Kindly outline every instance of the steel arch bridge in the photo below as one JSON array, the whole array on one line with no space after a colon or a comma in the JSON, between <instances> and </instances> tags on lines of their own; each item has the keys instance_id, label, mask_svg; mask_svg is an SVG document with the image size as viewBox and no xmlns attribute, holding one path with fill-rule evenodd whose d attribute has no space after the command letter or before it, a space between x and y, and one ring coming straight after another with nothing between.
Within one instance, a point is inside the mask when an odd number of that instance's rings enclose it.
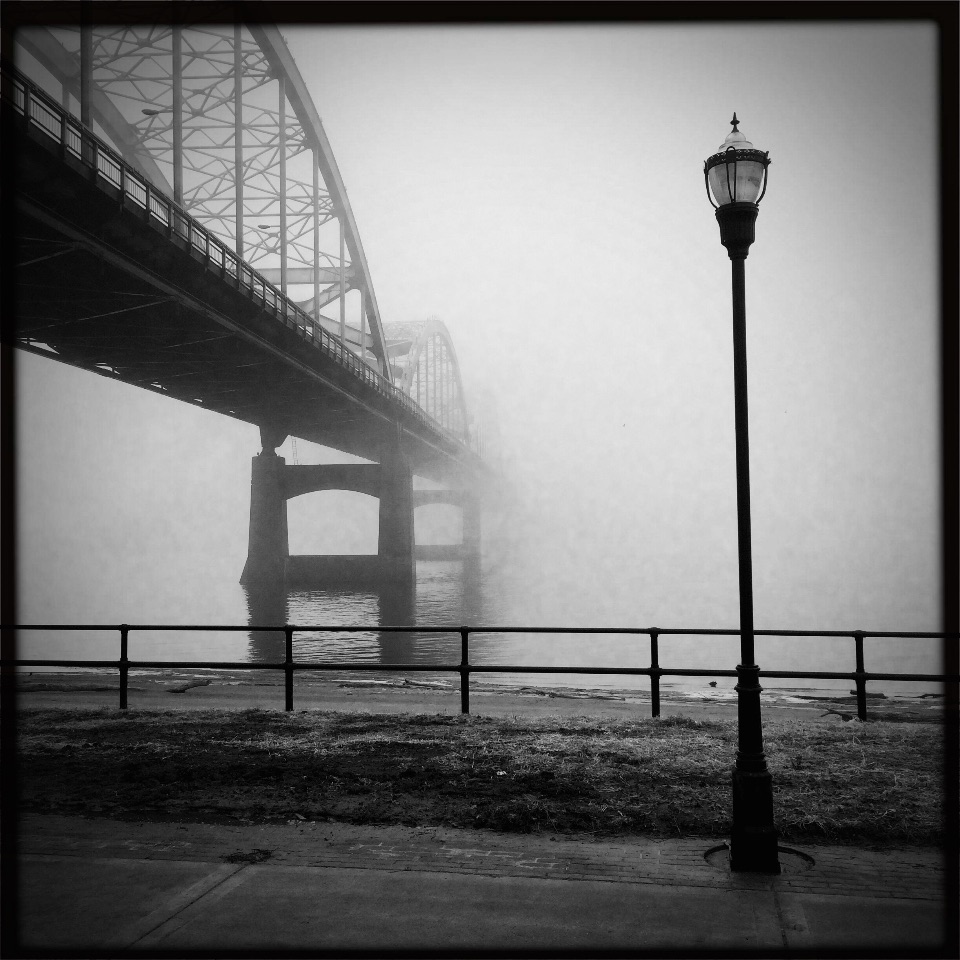
<instances>
[{"instance_id":1,"label":"steel arch bridge","mask_svg":"<svg viewBox=\"0 0 960 960\"><path fill-rule=\"evenodd\" d=\"M249 547L243 582L334 576L345 567L379 582L410 581L416 556L413 511L425 496L412 490L414 473L453 486L441 497L464 510L463 560L480 557L480 424L468 415L459 363L448 331L440 321L384 324L349 200L320 117L278 28L267 24L193 23L176 25L26 24L15 31L14 62L3 61L2 113L5 147L14 146L11 228L15 251L16 311L4 330L5 343L258 425L264 450L253 459ZM332 488L361 489L380 498L380 541L375 558L290 557L285 501L302 493ZM289 467L275 451L289 434L361 456L373 463Z\"/></svg>"},{"instance_id":2,"label":"steel arch bridge","mask_svg":"<svg viewBox=\"0 0 960 960\"><path fill-rule=\"evenodd\" d=\"M358 229L334 155L310 93L277 27L269 24L196 24L27 26L16 31L15 67L58 101L59 105L115 150L122 162L218 240L369 370L413 399L422 412L456 443L471 447L470 425L459 367L449 332L437 321L384 325ZM31 348L42 341L26 332L19 345ZM409 359L420 361L410 376Z\"/></svg>"}]
</instances>

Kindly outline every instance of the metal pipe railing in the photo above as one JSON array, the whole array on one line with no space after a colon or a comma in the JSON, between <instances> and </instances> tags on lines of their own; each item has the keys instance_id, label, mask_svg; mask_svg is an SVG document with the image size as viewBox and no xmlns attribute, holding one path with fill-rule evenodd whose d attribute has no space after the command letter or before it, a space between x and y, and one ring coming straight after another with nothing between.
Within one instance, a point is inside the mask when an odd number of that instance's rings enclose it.
<instances>
[{"instance_id":1,"label":"metal pipe railing","mask_svg":"<svg viewBox=\"0 0 960 960\"><path fill-rule=\"evenodd\" d=\"M309 625L256 626L248 625L128 625L33 624L0 626L0 630L120 631L120 660L61 658L40 659L32 658L3 659L0 666L4 671L27 666L80 666L118 669L120 678L120 709L127 709L128 676L130 669L190 668L245 670L283 670L286 710L294 709L294 675L296 671L456 672L460 677L461 714L469 714L470 675L480 673L542 673L549 674L649 676L651 681L651 716L660 717L660 677L667 676L737 677L736 669L664 668L659 665L659 639L660 635L738 636L739 630L687 628L500 627ZM471 664L469 657L470 635L491 634L513 634L648 635L650 643L650 667L615 667L512 664ZM293 650L294 634L308 632L333 633L379 632L460 635L461 654L459 663L380 663L349 661L321 662L295 660ZM130 631L283 633L285 658L279 662L130 660L128 656ZM944 674L867 672L864 665L864 638L929 639L958 639L958 634L936 632L754 630L756 637L845 637L854 639L855 671L760 671L763 677L786 679L844 679L855 683L859 720L867 720L867 681L960 682L960 675Z\"/></svg>"}]
</instances>

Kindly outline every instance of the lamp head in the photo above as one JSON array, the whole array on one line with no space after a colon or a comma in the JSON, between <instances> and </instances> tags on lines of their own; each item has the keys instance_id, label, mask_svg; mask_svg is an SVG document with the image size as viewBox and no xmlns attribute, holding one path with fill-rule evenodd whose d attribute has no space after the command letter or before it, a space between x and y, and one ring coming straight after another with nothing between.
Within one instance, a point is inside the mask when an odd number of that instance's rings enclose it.
<instances>
[{"instance_id":1,"label":"lamp head","mask_svg":"<svg viewBox=\"0 0 960 960\"><path fill-rule=\"evenodd\" d=\"M704 166L705 184L711 204L716 208L732 203L745 203L758 204L765 193L767 181L767 169L770 161L768 152L755 149L739 129L739 122L735 113L731 122L733 128L717 151L706 160Z\"/></svg>"},{"instance_id":2,"label":"lamp head","mask_svg":"<svg viewBox=\"0 0 960 960\"><path fill-rule=\"evenodd\" d=\"M717 152L709 157L704 164L705 187L720 227L721 241L732 260L744 260L755 237L755 223L758 213L758 205L765 192L767 183L767 169L770 161L768 152L756 150L739 129L739 122L735 113L731 122L733 128Z\"/></svg>"}]
</instances>

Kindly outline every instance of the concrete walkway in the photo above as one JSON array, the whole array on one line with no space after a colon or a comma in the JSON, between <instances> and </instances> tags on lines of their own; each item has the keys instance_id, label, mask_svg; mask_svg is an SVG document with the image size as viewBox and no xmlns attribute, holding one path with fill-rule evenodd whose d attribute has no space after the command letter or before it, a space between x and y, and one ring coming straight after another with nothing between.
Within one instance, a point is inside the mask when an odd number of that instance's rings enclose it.
<instances>
[{"instance_id":1,"label":"concrete walkway","mask_svg":"<svg viewBox=\"0 0 960 960\"><path fill-rule=\"evenodd\" d=\"M704 855L715 844L701 839L604 841L431 828L375 828L309 821L277 825L153 823L25 814L19 828L20 939L22 947L64 957L81 950L102 957L147 950L182 956L209 949L218 951L436 951L444 954L481 951L754 951L766 956L795 951L887 951L914 956L944 952L945 915L942 856L931 850L868 851L845 847L809 846L782 856L785 872L776 878L728 873L722 852Z\"/></svg>"}]
</instances>

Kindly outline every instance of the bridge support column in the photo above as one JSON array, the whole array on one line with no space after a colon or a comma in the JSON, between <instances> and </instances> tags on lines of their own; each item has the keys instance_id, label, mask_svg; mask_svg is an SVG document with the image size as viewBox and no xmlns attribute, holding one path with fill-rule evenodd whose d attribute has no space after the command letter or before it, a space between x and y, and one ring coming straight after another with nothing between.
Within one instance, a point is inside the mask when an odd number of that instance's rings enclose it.
<instances>
[{"instance_id":1,"label":"bridge support column","mask_svg":"<svg viewBox=\"0 0 960 960\"><path fill-rule=\"evenodd\" d=\"M465 490L463 495L462 508L462 548L464 560L479 560L481 549L481 499L478 493L472 490Z\"/></svg>"},{"instance_id":2,"label":"bridge support column","mask_svg":"<svg viewBox=\"0 0 960 960\"><path fill-rule=\"evenodd\" d=\"M267 448L252 459L251 498L248 555L240 582L246 584L284 581L286 563L289 551L286 498L283 485L285 459L276 455L272 449Z\"/></svg>"},{"instance_id":3,"label":"bridge support column","mask_svg":"<svg viewBox=\"0 0 960 960\"><path fill-rule=\"evenodd\" d=\"M409 464L398 445L391 444L384 447L380 463L380 497L378 553L382 579L386 582L409 583L415 580L415 558L414 513L412 472Z\"/></svg>"}]
</instances>

